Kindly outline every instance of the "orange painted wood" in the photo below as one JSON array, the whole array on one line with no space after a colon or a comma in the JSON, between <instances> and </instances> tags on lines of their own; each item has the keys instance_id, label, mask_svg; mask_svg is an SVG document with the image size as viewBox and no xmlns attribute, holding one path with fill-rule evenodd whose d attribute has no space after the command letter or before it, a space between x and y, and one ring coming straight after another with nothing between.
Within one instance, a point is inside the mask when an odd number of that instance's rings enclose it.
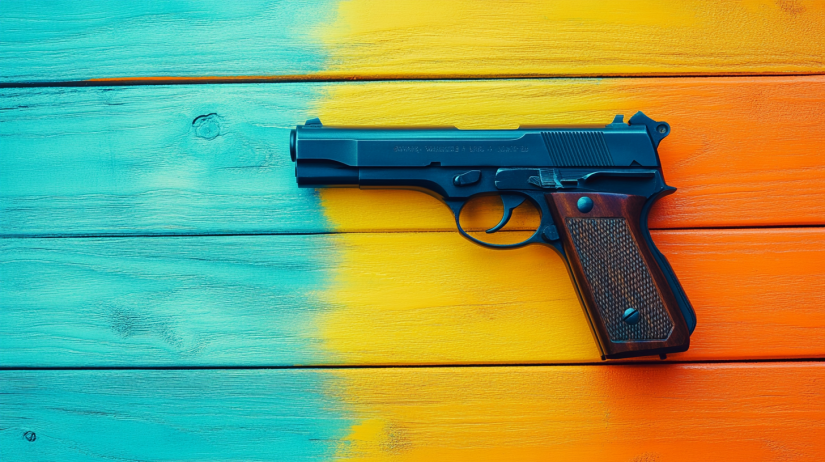
<instances>
[{"instance_id":1,"label":"orange painted wood","mask_svg":"<svg viewBox=\"0 0 825 462\"><path fill-rule=\"evenodd\" d=\"M446 368L411 370L388 369L332 372L341 379L335 392L363 422L349 437L342 455L362 460L441 461L637 461L821 461L825 456L825 366L821 363L788 364L607 366L465 369Z\"/></svg>"},{"instance_id":2,"label":"orange painted wood","mask_svg":"<svg viewBox=\"0 0 825 462\"><path fill-rule=\"evenodd\" d=\"M758 229L720 230L700 232L689 230L653 232L654 242L671 263L697 313L698 326L692 336L690 350L682 355L685 359L699 359L815 357L825 357L825 243L825 231L821 228L805 229ZM769 354L755 353L768 344L773 346Z\"/></svg>"}]
</instances>

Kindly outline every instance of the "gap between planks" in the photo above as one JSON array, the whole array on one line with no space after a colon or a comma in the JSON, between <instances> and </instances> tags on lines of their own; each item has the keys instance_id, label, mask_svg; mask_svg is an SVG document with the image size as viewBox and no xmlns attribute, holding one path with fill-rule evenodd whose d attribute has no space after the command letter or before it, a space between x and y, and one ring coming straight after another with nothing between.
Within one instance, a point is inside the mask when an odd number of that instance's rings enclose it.
<instances>
[{"instance_id":1,"label":"gap between planks","mask_svg":"<svg viewBox=\"0 0 825 462\"><path fill-rule=\"evenodd\" d=\"M567 367L590 366L598 367L613 366L646 366L683 364L688 365L717 364L763 364L786 363L816 363L825 362L825 357L814 357L812 358L776 358L770 359L680 360L616 360L600 362L574 362L566 363L562 362L540 363L450 363L396 364L374 364L356 365L334 364L304 365L259 365L237 366L80 366L28 367L0 367L0 371L137 371L210 370L312 370L316 369L327 370L366 369L432 369L455 368L496 368L519 367Z\"/></svg>"},{"instance_id":2,"label":"gap between planks","mask_svg":"<svg viewBox=\"0 0 825 462\"><path fill-rule=\"evenodd\" d=\"M349 82L464 81L524 80L582 79L667 78L714 78L737 77L797 77L825 75L825 72L814 72L794 73L790 72L762 73L735 72L725 73L699 73L607 74L508 74L490 75L472 74L464 75L414 74L384 75L379 76L350 74L281 75L261 76L221 76L187 77L166 76L150 77L125 77L58 81L0 82L0 89L7 88L81 87L138 86L229 84L301 83L306 82L339 83Z\"/></svg>"},{"instance_id":3,"label":"gap between planks","mask_svg":"<svg viewBox=\"0 0 825 462\"><path fill-rule=\"evenodd\" d=\"M311 236L315 235L380 234L431 233L454 233L458 230L426 229L372 229L355 231L351 230L307 232L252 232L230 233L211 232L195 233L176 233L172 232L160 233L113 233L61 234L57 233L31 234L0 234L0 239L85 239L108 238L146 238L193 237L234 237L257 236ZM740 230L775 230L798 229L824 229L824 225L774 225L759 226L682 227L676 228L649 228L650 231L691 231ZM512 232L535 231L522 229L498 231L499 235ZM475 232L481 230L471 229L467 231Z\"/></svg>"}]
</instances>

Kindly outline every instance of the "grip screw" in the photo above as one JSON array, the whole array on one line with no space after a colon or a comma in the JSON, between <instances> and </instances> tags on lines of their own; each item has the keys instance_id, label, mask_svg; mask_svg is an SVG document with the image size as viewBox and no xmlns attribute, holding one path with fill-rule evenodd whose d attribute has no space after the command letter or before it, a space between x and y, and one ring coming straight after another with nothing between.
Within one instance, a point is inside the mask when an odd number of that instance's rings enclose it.
<instances>
[{"instance_id":1,"label":"grip screw","mask_svg":"<svg viewBox=\"0 0 825 462\"><path fill-rule=\"evenodd\" d=\"M586 196L582 196L584 197L579 198L577 202L577 206L578 210L582 213L587 213L592 210L594 204L593 203L592 199Z\"/></svg>"},{"instance_id":2,"label":"grip screw","mask_svg":"<svg viewBox=\"0 0 825 462\"><path fill-rule=\"evenodd\" d=\"M625 310L625 311L622 317L622 321L629 325L633 325L639 322L641 318L639 312L634 308L629 308Z\"/></svg>"}]
</instances>

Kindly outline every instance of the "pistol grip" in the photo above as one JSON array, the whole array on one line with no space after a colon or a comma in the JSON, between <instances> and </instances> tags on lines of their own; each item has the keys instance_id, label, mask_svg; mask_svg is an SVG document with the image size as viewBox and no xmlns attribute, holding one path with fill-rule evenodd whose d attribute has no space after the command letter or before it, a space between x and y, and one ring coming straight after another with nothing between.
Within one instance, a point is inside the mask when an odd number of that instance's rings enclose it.
<instances>
[{"instance_id":1,"label":"pistol grip","mask_svg":"<svg viewBox=\"0 0 825 462\"><path fill-rule=\"evenodd\" d=\"M649 199L642 196L601 193L557 192L545 196L556 223L566 255L571 274L604 358L614 359L686 351L689 345L690 329L679 303L686 304L692 317L692 311L680 286L668 263L655 247L646 225L641 220L646 219L645 206L650 206L656 197Z\"/></svg>"}]
</instances>

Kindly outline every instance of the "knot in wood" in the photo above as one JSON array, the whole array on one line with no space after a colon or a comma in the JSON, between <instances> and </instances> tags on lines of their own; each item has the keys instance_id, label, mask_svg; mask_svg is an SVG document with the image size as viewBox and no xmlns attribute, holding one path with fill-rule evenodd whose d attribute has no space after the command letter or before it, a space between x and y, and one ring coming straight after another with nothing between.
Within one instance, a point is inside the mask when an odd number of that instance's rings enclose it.
<instances>
[{"instance_id":1,"label":"knot in wood","mask_svg":"<svg viewBox=\"0 0 825 462\"><path fill-rule=\"evenodd\" d=\"M220 123L218 115L215 112L210 114L199 116L193 120L192 125L195 130L195 135L206 140L212 140L220 135Z\"/></svg>"}]
</instances>

